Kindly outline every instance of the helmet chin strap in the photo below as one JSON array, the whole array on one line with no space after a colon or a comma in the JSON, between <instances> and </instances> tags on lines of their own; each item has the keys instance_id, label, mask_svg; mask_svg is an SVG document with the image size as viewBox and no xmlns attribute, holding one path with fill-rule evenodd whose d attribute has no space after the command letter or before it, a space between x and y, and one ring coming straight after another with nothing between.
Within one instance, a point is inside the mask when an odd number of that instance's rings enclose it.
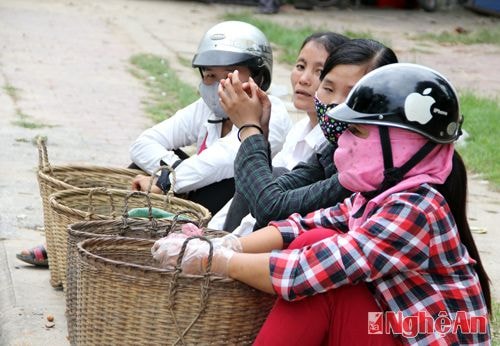
<instances>
[{"instance_id":1,"label":"helmet chin strap","mask_svg":"<svg viewBox=\"0 0 500 346\"><path fill-rule=\"evenodd\" d=\"M394 167L391 142L390 143L389 128L386 126L378 126L382 149L384 164L384 178L379 188L375 190L361 193L365 198L368 201L385 191L396 185L403 180L404 176L435 148L436 144L435 142L428 141L405 163L399 167ZM358 210L353 216L357 218L362 216L366 206L366 202L365 205Z\"/></svg>"}]
</instances>

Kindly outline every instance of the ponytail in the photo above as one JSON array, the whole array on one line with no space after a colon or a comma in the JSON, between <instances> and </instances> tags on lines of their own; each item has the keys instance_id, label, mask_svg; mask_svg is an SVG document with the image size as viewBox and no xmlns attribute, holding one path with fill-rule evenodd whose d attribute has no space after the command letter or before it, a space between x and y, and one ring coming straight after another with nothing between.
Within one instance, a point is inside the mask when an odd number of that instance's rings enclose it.
<instances>
[{"instance_id":1,"label":"ponytail","mask_svg":"<svg viewBox=\"0 0 500 346\"><path fill-rule=\"evenodd\" d=\"M467 172L463 161L459 154L455 151L453 157L453 167L451 172L444 184L436 186L437 190L444 196L450 208L456 223L461 241L466 248L469 254L476 262L475 269L478 275L483 294L488 310L491 315L491 311L490 281L483 266L468 223L466 211L467 193Z\"/></svg>"}]
</instances>

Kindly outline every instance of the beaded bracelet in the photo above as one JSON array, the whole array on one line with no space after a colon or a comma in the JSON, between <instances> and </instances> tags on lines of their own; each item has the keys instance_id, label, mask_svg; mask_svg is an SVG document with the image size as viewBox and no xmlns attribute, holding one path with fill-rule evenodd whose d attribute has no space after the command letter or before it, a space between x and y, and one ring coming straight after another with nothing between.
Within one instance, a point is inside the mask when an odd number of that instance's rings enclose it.
<instances>
[{"instance_id":1,"label":"beaded bracelet","mask_svg":"<svg viewBox=\"0 0 500 346\"><path fill-rule=\"evenodd\" d=\"M263 131L261 127L255 124L243 124L239 129L237 135L238 140L241 142L241 138L240 136L241 132L243 129L252 127L258 129L261 135L262 133L263 135Z\"/></svg>"}]
</instances>

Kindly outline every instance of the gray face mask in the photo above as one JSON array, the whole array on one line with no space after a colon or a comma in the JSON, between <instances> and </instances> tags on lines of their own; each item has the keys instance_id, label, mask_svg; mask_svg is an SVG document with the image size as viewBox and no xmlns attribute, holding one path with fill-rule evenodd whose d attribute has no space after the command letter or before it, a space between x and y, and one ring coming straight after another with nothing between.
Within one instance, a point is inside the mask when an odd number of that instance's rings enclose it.
<instances>
[{"instance_id":1,"label":"gray face mask","mask_svg":"<svg viewBox=\"0 0 500 346\"><path fill-rule=\"evenodd\" d=\"M227 114L224 111L219 101L218 90L219 83L214 83L207 85L201 82L199 86L199 92L202 98L209 108L214 114L216 118L222 121L229 118Z\"/></svg>"}]
</instances>

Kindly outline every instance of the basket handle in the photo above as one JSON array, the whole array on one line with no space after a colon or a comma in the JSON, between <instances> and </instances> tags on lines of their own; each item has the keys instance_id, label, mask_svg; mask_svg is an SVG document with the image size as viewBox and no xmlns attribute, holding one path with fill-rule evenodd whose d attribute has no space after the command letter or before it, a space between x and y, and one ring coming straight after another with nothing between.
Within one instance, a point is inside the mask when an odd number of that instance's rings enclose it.
<instances>
[{"instance_id":1,"label":"basket handle","mask_svg":"<svg viewBox=\"0 0 500 346\"><path fill-rule=\"evenodd\" d=\"M174 229L174 228L179 220L179 216L186 214L190 214L195 216L197 220L194 222L197 227L202 227L202 222L203 222L201 214L197 212L192 210L186 209L187 210L182 210L177 213L176 214L173 218L171 224L167 226L166 233L166 235L170 234Z\"/></svg>"},{"instance_id":2,"label":"basket handle","mask_svg":"<svg viewBox=\"0 0 500 346\"><path fill-rule=\"evenodd\" d=\"M176 327L178 338L173 345L177 345L179 341L183 344L186 344L184 337L197 321L206 308L209 296L209 290L213 252L213 245L211 241L205 237L198 236L194 236L186 239L183 244L181 250L177 259L177 263L175 269L170 285L169 294L169 309ZM201 287L200 307L198 313L188 326L179 334L180 330L174 310L175 294L176 296L178 285L178 280L179 274L183 271L181 266L187 245L192 239L199 239L209 243L209 252L206 270L204 274L204 281Z\"/></svg>"},{"instance_id":3,"label":"basket handle","mask_svg":"<svg viewBox=\"0 0 500 346\"><path fill-rule=\"evenodd\" d=\"M176 174L174 169L168 165L162 165L154 171L151 175L150 181L148 186L147 193L150 194L154 179L156 177L157 173L162 171L166 169L170 172L171 182L171 184L169 190L165 193L167 197L167 205L170 198L170 197L174 195L174 188L176 181Z\"/></svg>"},{"instance_id":4,"label":"basket handle","mask_svg":"<svg viewBox=\"0 0 500 346\"><path fill-rule=\"evenodd\" d=\"M43 136L37 136L37 145L39 157L39 163L38 161L39 170L44 171L42 172L50 171L52 175L53 173L52 168L49 162L46 144L47 138Z\"/></svg>"},{"instance_id":5,"label":"basket handle","mask_svg":"<svg viewBox=\"0 0 500 346\"><path fill-rule=\"evenodd\" d=\"M128 220L129 214L128 216L129 207L128 205L130 197L135 196L141 196L145 198L147 203L148 211L148 219L150 224L151 232L158 231L158 224L156 220L153 216L151 199L149 194L141 191L133 191L128 193L125 197L124 202L124 209L122 215L122 219L123 223L122 228L124 232L128 225Z\"/></svg>"},{"instance_id":6,"label":"basket handle","mask_svg":"<svg viewBox=\"0 0 500 346\"><path fill-rule=\"evenodd\" d=\"M113 197L111 191L110 192L107 188L101 187L97 187L99 188L93 188L89 191L88 196L88 218L90 218L90 215L94 214L94 212L93 197L95 193L104 193L108 195L109 197L111 209L111 215L114 219L116 217L115 208Z\"/></svg>"}]
</instances>

